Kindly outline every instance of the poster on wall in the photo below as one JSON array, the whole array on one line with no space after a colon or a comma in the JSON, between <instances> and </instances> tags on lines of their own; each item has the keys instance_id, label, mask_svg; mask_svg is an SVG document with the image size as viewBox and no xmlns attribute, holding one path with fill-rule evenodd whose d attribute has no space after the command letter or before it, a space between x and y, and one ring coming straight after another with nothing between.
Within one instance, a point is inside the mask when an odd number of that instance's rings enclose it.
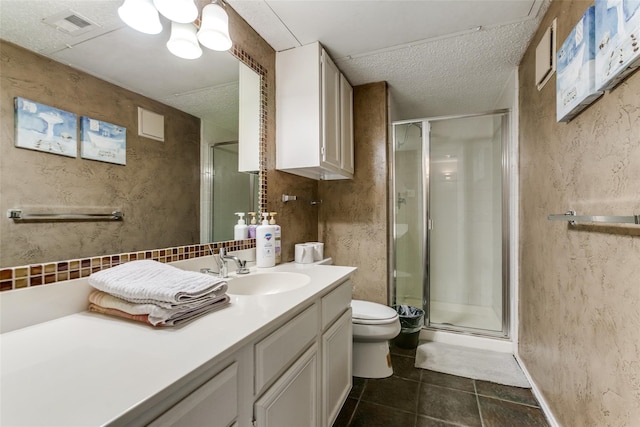
<instances>
[{"instance_id":1,"label":"poster on wall","mask_svg":"<svg viewBox=\"0 0 640 427\"><path fill-rule=\"evenodd\" d=\"M126 165L126 128L103 121L81 116L81 157L87 159L95 160L122 165Z\"/></svg>"},{"instance_id":2,"label":"poster on wall","mask_svg":"<svg viewBox=\"0 0 640 427\"><path fill-rule=\"evenodd\" d=\"M32 101L17 96L14 100L15 124L15 147L39 151L71 157L77 157L77 116L72 113Z\"/></svg>"},{"instance_id":3,"label":"poster on wall","mask_svg":"<svg viewBox=\"0 0 640 427\"><path fill-rule=\"evenodd\" d=\"M595 0L596 29L596 42L597 46L596 59L596 86L600 91L609 90L613 88L631 73L640 67L640 0Z\"/></svg>"},{"instance_id":4,"label":"poster on wall","mask_svg":"<svg viewBox=\"0 0 640 427\"><path fill-rule=\"evenodd\" d=\"M556 60L557 68L556 91L556 103L557 121L567 123L603 93L595 90L595 8L591 5L571 32L558 51Z\"/></svg>"}]
</instances>

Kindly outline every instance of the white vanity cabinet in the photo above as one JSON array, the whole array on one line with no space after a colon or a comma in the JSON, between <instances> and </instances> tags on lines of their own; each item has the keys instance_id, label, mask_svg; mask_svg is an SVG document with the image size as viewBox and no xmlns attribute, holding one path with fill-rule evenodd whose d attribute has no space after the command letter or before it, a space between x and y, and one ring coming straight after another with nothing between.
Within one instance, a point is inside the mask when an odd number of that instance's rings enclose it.
<instances>
[{"instance_id":1,"label":"white vanity cabinet","mask_svg":"<svg viewBox=\"0 0 640 427\"><path fill-rule=\"evenodd\" d=\"M262 426L293 427L331 427L351 387L351 275L356 268L335 266L303 266L285 264L275 267L275 271L302 273L309 276L310 283L293 291L270 295L233 296L229 307L174 329L157 329L141 324L81 311L0 334L3 362L0 366L0 379L3 388L2 425L61 425L149 427L185 426L244 427ZM50 296L44 286L26 292L6 293L1 300L3 307L18 303L38 306ZM83 306L91 286L85 281L61 285L76 290Z\"/></svg>"},{"instance_id":2,"label":"white vanity cabinet","mask_svg":"<svg viewBox=\"0 0 640 427\"><path fill-rule=\"evenodd\" d=\"M255 379L257 400L254 407L255 425L260 427L298 426L303 427L332 426L352 386L352 355L351 311L350 307L352 282L347 280L279 329L255 345L256 374ZM264 387L274 380L273 386ZM275 372L284 372L278 377ZM265 387L265 393L259 395Z\"/></svg>"},{"instance_id":3,"label":"white vanity cabinet","mask_svg":"<svg viewBox=\"0 0 640 427\"><path fill-rule=\"evenodd\" d=\"M227 427L236 421L238 414L238 363L234 362L187 396L166 412L147 426L150 427L170 427L174 426L189 427L209 426L214 427Z\"/></svg>"},{"instance_id":4,"label":"white vanity cabinet","mask_svg":"<svg viewBox=\"0 0 640 427\"><path fill-rule=\"evenodd\" d=\"M318 180L351 179L354 171L353 158L353 92L349 83L319 43L315 43L277 53L276 62L276 169Z\"/></svg>"}]
</instances>

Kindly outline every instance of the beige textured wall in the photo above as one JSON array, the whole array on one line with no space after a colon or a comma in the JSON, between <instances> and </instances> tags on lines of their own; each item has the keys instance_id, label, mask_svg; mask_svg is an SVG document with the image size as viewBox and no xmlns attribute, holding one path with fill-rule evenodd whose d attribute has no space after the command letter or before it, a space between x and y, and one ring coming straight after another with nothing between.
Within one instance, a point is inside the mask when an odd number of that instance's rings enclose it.
<instances>
[{"instance_id":1,"label":"beige textured wall","mask_svg":"<svg viewBox=\"0 0 640 427\"><path fill-rule=\"evenodd\" d=\"M547 221L547 214L564 212L571 208L582 214L627 215L640 213L640 72L636 73L568 124L555 123L555 77L539 93L534 86L534 49L542 34L539 30L521 64L519 73L520 99L520 254L519 353L559 423L564 426L638 426L640 413L640 229L636 226L582 225L571 229L566 223ZM592 1L554 1L540 28L546 28L554 17L558 17L558 44L562 43Z\"/></svg>"},{"instance_id":2,"label":"beige textured wall","mask_svg":"<svg viewBox=\"0 0 640 427\"><path fill-rule=\"evenodd\" d=\"M15 223L5 218L0 223L0 267L197 243L199 236L199 119L116 86L6 42L0 42L1 71L0 78L0 210L3 216L8 208L57 207L62 211L70 209L74 212L87 207L120 208L125 214L124 222ZM125 166L16 148L14 144L14 113L13 100L17 96L122 126L127 129L127 157ZM137 136L137 106L165 115L165 139L163 143Z\"/></svg>"},{"instance_id":3,"label":"beige textured wall","mask_svg":"<svg viewBox=\"0 0 640 427\"><path fill-rule=\"evenodd\" d=\"M387 304L387 219L387 135L388 131L387 86L385 82L354 86L354 138L355 172L353 180L335 181L320 181L319 186L319 197L323 202L320 208L319 225L319 239L325 243L325 255L333 257L335 264L357 266L358 269L353 278L353 298Z\"/></svg>"}]
</instances>

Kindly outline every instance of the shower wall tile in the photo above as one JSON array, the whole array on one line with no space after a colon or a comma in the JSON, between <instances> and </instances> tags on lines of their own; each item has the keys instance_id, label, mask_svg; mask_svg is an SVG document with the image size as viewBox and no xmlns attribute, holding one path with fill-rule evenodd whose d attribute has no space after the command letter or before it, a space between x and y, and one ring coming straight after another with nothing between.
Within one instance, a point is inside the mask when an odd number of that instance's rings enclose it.
<instances>
[{"instance_id":1,"label":"shower wall tile","mask_svg":"<svg viewBox=\"0 0 640 427\"><path fill-rule=\"evenodd\" d=\"M535 46L553 18L558 18L558 41L565 38L592 2L588 1L553 1L521 64L519 72L520 146L520 207L519 354L559 424L570 426L636 426L640 417L640 227L632 225L580 225L573 227L564 222L548 221L547 214L563 213L571 208L585 215L629 215L640 213L640 71L633 74L623 83L603 96L569 123L557 123L555 119L555 77L539 92L534 86Z\"/></svg>"},{"instance_id":2,"label":"shower wall tile","mask_svg":"<svg viewBox=\"0 0 640 427\"><path fill-rule=\"evenodd\" d=\"M387 292L388 272L387 217L387 135L388 131L387 102L387 86L385 82L354 86L354 138L355 172L352 180L320 181L318 185L318 196L323 201L320 208L318 229L319 237L325 244L325 255L333 258L335 264L359 267L353 277L353 297L386 304L388 299Z\"/></svg>"}]
</instances>

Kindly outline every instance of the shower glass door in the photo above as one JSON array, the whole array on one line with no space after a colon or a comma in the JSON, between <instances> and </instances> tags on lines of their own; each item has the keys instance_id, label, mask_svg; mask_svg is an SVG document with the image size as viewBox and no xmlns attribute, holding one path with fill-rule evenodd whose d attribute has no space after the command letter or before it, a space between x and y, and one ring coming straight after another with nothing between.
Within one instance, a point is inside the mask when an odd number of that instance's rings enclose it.
<instances>
[{"instance_id":1,"label":"shower glass door","mask_svg":"<svg viewBox=\"0 0 640 427\"><path fill-rule=\"evenodd\" d=\"M393 182L394 190L393 206L391 210L394 214L393 239L395 266L389 270L393 272L393 276L391 283L395 283L394 294L391 299L395 304L405 304L417 307L423 307L426 301L424 292L425 270L424 266L425 246L425 214L423 174L424 164L423 121L394 124L394 148L393 152L394 178Z\"/></svg>"},{"instance_id":2,"label":"shower glass door","mask_svg":"<svg viewBox=\"0 0 640 427\"><path fill-rule=\"evenodd\" d=\"M392 159L393 229L393 287L391 299L394 304L406 304L425 308L425 322L428 327L498 337L508 336L508 240L506 198L508 181L506 177L507 111L492 114L430 119L394 123Z\"/></svg>"}]
</instances>

